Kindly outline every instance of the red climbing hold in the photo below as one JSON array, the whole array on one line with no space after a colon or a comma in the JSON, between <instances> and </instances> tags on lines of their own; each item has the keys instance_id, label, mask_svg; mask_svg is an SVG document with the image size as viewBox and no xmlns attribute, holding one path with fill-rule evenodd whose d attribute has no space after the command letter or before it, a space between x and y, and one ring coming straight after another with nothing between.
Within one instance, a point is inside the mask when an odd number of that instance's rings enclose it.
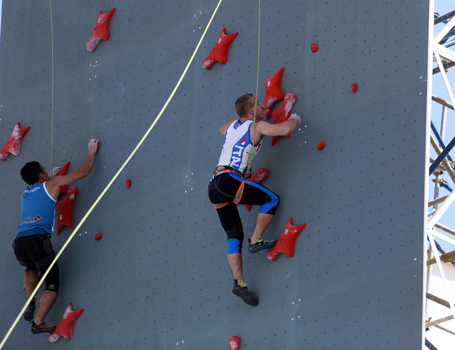
<instances>
[{"instance_id":1,"label":"red climbing hold","mask_svg":"<svg viewBox=\"0 0 455 350\"><path fill-rule=\"evenodd\" d=\"M231 336L229 339L229 350L236 350L240 349L240 338L237 336Z\"/></svg>"},{"instance_id":2,"label":"red climbing hold","mask_svg":"<svg viewBox=\"0 0 455 350\"><path fill-rule=\"evenodd\" d=\"M131 186L131 182L129 179L125 181L125 185L128 190Z\"/></svg>"},{"instance_id":3,"label":"red climbing hold","mask_svg":"<svg viewBox=\"0 0 455 350\"><path fill-rule=\"evenodd\" d=\"M68 226L73 229L72 212L74 201L78 194L78 189L74 185L68 189L66 197L56 205L57 211L57 235L59 235L62 230L64 226Z\"/></svg>"},{"instance_id":4,"label":"red climbing hold","mask_svg":"<svg viewBox=\"0 0 455 350\"><path fill-rule=\"evenodd\" d=\"M113 8L113 9L106 13L100 11L97 17L96 27L92 33L92 35L86 45L86 49L91 52L95 51L99 42L104 39L105 40L109 40L110 37L109 26L111 19L116 9L117 8Z\"/></svg>"},{"instance_id":5,"label":"red climbing hold","mask_svg":"<svg viewBox=\"0 0 455 350\"><path fill-rule=\"evenodd\" d=\"M56 176L63 176L67 175L69 169L70 163L69 161L67 164L66 164L62 167L61 167Z\"/></svg>"},{"instance_id":6,"label":"red climbing hold","mask_svg":"<svg viewBox=\"0 0 455 350\"><path fill-rule=\"evenodd\" d=\"M248 180L256 183L259 184L268 177L268 170L264 168L261 168L257 170L255 174L248 178L246 179ZM246 204L245 206L250 213L251 209L252 205L248 205Z\"/></svg>"},{"instance_id":7,"label":"red climbing hold","mask_svg":"<svg viewBox=\"0 0 455 350\"><path fill-rule=\"evenodd\" d=\"M238 32L226 36L226 31L224 27L220 34L214 47L207 58L202 62L202 67L207 70L210 70L215 62L216 61L224 65L227 61L228 57L228 51L231 44L238 34Z\"/></svg>"},{"instance_id":8,"label":"red climbing hold","mask_svg":"<svg viewBox=\"0 0 455 350\"><path fill-rule=\"evenodd\" d=\"M288 120L291 113L291 110L296 101L296 97L294 94L290 93L284 97L284 101L281 106L272 112L273 125L274 124L278 124L284 122ZM275 144L279 137L280 136L272 136L272 146ZM289 135L285 135L286 138L290 139L290 135L288 134Z\"/></svg>"},{"instance_id":9,"label":"red climbing hold","mask_svg":"<svg viewBox=\"0 0 455 350\"><path fill-rule=\"evenodd\" d=\"M66 309L61 321L57 326L55 330L48 335L48 340L53 343L57 342L61 335L67 340L71 340L73 333L73 328L76 321L79 317L84 311L84 309L73 311L73 306L71 302Z\"/></svg>"},{"instance_id":10,"label":"red climbing hold","mask_svg":"<svg viewBox=\"0 0 455 350\"><path fill-rule=\"evenodd\" d=\"M263 113L266 120L270 117L273 106L277 101L284 99L285 95L281 89L281 82L284 70L283 66L276 74L266 80L265 83L266 92L263 105L264 105Z\"/></svg>"},{"instance_id":11,"label":"red climbing hold","mask_svg":"<svg viewBox=\"0 0 455 350\"><path fill-rule=\"evenodd\" d=\"M99 233L95 235L95 240L100 240L103 236L103 234L101 233Z\"/></svg>"},{"instance_id":12,"label":"red climbing hold","mask_svg":"<svg viewBox=\"0 0 455 350\"><path fill-rule=\"evenodd\" d=\"M318 45L313 43L310 48L313 53L316 53L318 51L319 47Z\"/></svg>"},{"instance_id":13,"label":"red climbing hold","mask_svg":"<svg viewBox=\"0 0 455 350\"><path fill-rule=\"evenodd\" d=\"M324 149L325 145L326 146L325 142L321 142L317 145L317 149L320 150Z\"/></svg>"},{"instance_id":14,"label":"red climbing hold","mask_svg":"<svg viewBox=\"0 0 455 350\"><path fill-rule=\"evenodd\" d=\"M356 84L352 84L350 88L353 94L355 94L357 90L357 85Z\"/></svg>"},{"instance_id":15,"label":"red climbing hold","mask_svg":"<svg viewBox=\"0 0 455 350\"><path fill-rule=\"evenodd\" d=\"M295 241L300 232L306 227L306 224L301 225L297 226L292 225L292 216L286 224L285 228L280 238L276 244L267 254L267 258L272 261L277 260L279 254L283 253L289 257L291 257L294 255L295 245Z\"/></svg>"},{"instance_id":16,"label":"red climbing hold","mask_svg":"<svg viewBox=\"0 0 455 350\"><path fill-rule=\"evenodd\" d=\"M19 156L21 149L21 143L24 137L27 133L31 127L20 129L20 123L18 122L14 127L9 139L6 143L4 147L0 151L0 160L5 161L10 153L17 157Z\"/></svg>"},{"instance_id":17,"label":"red climbing hold","mask_svg":"<svg viewBox=\"0 0 455 350\"><path fill-rule=\"evenodd\" d=\"M56 176L63 176L67 175L70 164L70 162L69 162L66 164L61 168ZM60 189L60 195L66 194L68 190L68 185L62 185Z\"/></svg>"}]
</instances>

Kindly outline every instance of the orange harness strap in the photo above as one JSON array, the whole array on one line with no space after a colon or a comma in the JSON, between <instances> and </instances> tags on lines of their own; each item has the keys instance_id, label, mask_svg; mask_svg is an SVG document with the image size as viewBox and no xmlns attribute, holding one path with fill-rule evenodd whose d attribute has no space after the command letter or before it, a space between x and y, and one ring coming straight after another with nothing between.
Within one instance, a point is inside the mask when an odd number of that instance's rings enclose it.
<instances>
[{"instance_id":1,"label":"orange harness strap","mask_svg":"<svg viewBox=\"0 0 455 350\"><path fill-rule=\"evenodd\" d=\"M245 186L245 181L242 177L242 181L239 187L233 200L234 205L238 205L240 202L242 198ZM215 208L217 210L229 204L231 202L227 202L223 203L213 204ZM215 173L214 172L214 177L215 177L219 174L227 172L231 172L231 170L225 169L226 170L221 170Z\"/></svg>"}]
</instances>

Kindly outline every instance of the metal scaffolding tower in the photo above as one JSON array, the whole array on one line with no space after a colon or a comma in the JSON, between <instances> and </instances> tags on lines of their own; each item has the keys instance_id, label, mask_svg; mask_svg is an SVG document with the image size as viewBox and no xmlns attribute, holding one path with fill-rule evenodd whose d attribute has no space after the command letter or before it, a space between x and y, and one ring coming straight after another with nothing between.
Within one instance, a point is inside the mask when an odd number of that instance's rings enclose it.
<instances>
[{"instance_id":1,"label":"metal scaffolding tower","mask_svg":"<svg viewBox=\"0 0 455 350\"><path fill-rule=\"evenodd\" d=\"M448 48L455 46L455 10L444 15L434 14L435 35L429 48L433 54L433 75L441 75L449 97L448 101L432 93L432 100L438 104L442 109L440 120L433 114L431 123L430 142L437 156L436 159L429 158L431 164L429 173L434 185L434 199L428 202L428 213L427 234L428 242L427 279L426 283L427 291L426 295L427 299L425 317L425 327L428 332L432 327L436 327L455 336L453 331L445 326L447 322L453 320L455 316L455 308L448 282L442 263L453 262L455 255L455 230L439 222L442 216L454 211L452 204L455 199L455 193L449 181L455 183L454 161L450 153L455 144L454 130L446 130L446 121L448 110L454 110L455 101L453 91L447 74L449 69L455 65L455 52ZM445 295L445 300L429 293L432 281L431 266L436 264L442 281ZM451 309L447 316L435 320L432 314L428 310L428 305L433 302ZM436 240L444 241L444 246L450 247L451 252L446 252ZM427 339L426 344L427 348L436 349ZM448 191L448 195L439 192L441 187ZM435 124L440 124L439 131ZM450 178L443 178L445 173ZM443 27L437 26L444 23ZM449 131L447 136L445 131ZM435 82L432 87L435 88Z\"/></svg>"}]
</instances>

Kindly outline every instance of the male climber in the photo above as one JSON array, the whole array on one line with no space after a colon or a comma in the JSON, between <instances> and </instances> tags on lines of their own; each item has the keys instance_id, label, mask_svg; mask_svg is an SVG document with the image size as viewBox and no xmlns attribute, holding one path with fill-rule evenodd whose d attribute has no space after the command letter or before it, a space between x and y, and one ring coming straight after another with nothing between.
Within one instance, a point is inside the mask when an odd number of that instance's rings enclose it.
<instances>
[{"instance_id":1,"label":"male climber","mask_svg":"<svg viewBox=\"0 0 455 350\"><path fill-rule=\"evenodd\" d=\"M42 276L56 256L51 244L51 237L54 227L55 206L59 195L61 186L68 185L89 175L93 167L99 141L92 138L88 145L88 155L82 166L75 171L65 176L55 176L51 178L42 165L35 161L29 162L23 166L20 172L22 179L29 185L23 193L21 201L21 222L17 232L17 236L13 244L14 252L19 263L27 268L24 274L24 281L28 299L39 282L39 272ZM44 320L56 301L59 287L59 270L57 264L54 265L45 279L46 287L39 301L39 307L35 317L35 297L29 304L24 315L24 319L32 323L31 333L35 334L52 332L56 326L48 326ZM60 169L56 168L53 175Z\"/></svg>"},{"instance_id":2,"label":"male climber","mask_svg":"<svg viewBox=\"0 0 455 350\"><path fill-rule=\"evenodd\" d=\"M277 240L269 241L262 239L262 235L271 221L280 201L277 195L263 186L250 181L244 178L249 154L253 152L257 153L265 136L283 136L293 132L302 119L297 115L293 113L288 120L279 124L271 124L263 121L263 107L252 94L247 94L238 98L234 107L239 117L224 123L220 128L220 132L225 136L225 140L219 161L209 185L208 190L209 199L214 204L228 239L227 244L227 257L234 279L233 293L241 298L246 303L255 307L258 303L258 298L248 287L243 277L241 252L244 236L241 220L236 205L241 204L260 205L254 228L248 249L252 253L271 248L276 244Z\"/></svg>"}]
</instances>

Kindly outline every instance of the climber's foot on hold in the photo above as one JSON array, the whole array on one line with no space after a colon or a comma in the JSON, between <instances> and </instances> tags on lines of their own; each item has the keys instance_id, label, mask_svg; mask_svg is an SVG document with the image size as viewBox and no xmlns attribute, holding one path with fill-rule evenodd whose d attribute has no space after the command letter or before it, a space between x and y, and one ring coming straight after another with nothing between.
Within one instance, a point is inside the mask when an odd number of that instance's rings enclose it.
<instances>
[{"instance_id":1,"label":"climber's foot on hold","mask_svg":"<svg viewBox=\"0 0 455 350\"><path fill-rule=\"evenodd\" d=\"M261 238L256 242L254 243L250 243L248 246L248 250L252 253L256 253L262 250L266 249L270 249L274 247L278 241L279 240L274 240L266 241Z\"/></svg>"},{"instance_id":2,"label":"climber's foot on hold","mask_svg":"<svg viewBox=\"0 0 455 350\"><path fill-rule=\"evenodd\" d=\"M24 315L24 319L29 322L33 320L34 318L34 316L36 304L35 298L34 297L27 307L25 312Z\"/></svg>"},{"instance_id":3,"label":"climber's foot on hold","mask_svg":"<svg viewBox=\"0 0 455 350\"><path fill-rule=\"evenodd\" d=\"M35 322L32 322L32 326L31 331L33 334L48 333L50 333L54 331L56 327L57 326L49 326L44 322L39 325L36 325Z\"/></svg>"},{"instance_id":4,"label":"climber's foot on hold","mask_svg":"<svg viewBox=\"0 0 455 350\"><path fill-rule=\"evenodd\" d=\"M234 280L234 286L232 291L234 295L238 296L247 304L253 306L257 306L258 304L258 297L247 287L249 286L240 286L237 282L237 280Z\"/></svg>"}]
</instances>

